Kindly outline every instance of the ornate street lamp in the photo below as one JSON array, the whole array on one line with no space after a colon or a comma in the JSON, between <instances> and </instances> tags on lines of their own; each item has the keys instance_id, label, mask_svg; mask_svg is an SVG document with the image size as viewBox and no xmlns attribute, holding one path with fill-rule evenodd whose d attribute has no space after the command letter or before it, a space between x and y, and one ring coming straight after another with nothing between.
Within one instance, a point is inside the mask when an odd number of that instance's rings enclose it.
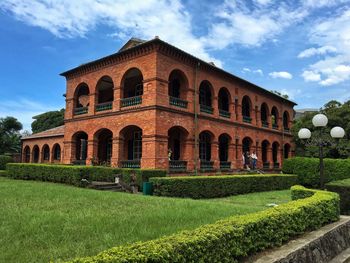
<instances>
[{"instance_id":1,"label":"ornate street lamp","mask_svg":"<svg viewBox=\"0 0 350 263\"><path fill-rule=\"evenodd\" d=\"M331 137L326 138L324 135L324 127L326 127L328 120L327 116L323 114L316 114L312 120L313 125L318 128L318 133L311 139L311 131L306 128L299 129L298 136L306 146L319 146L320 174L320 187L324 189L324 175L323 154L323 147L329 145L333 145L334 143L331 138L335 139L337 143L338 140L344 137L345 133L344 129L338 126L332 128L330 132Z\"/></svg>"}]
</instances>

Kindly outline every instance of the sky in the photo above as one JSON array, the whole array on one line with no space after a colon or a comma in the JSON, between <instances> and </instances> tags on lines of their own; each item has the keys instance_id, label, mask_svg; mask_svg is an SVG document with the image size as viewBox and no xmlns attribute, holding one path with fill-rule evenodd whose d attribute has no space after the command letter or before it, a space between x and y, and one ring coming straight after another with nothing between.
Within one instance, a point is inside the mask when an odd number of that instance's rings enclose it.
<instances>
[{"instance_id":1,"label":"sky","mask_svg":"<svg viewBox=\"0 0 350 263\"><path fill-rule=\"evenodd\" d=\"M4 0L0 0L0 117L13 116L20 120L26 130L30 130L32 117L43 112L64 108L65 79L58 74L86 62L114 53L132 36L147 40L157 37L208 62L213 62L218 66L233 74L263 87L268 90L276 90L286 95L298 104L296 108L319 108L332 99L342 102L350 100L350 0L200 0Z\"/></svg>"}]
</instances>

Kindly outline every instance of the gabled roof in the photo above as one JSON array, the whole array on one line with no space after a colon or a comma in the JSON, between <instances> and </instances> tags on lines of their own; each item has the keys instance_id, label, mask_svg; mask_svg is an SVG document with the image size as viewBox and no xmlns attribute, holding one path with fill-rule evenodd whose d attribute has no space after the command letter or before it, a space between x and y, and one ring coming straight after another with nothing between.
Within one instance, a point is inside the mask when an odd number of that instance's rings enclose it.
<instances>
[{"instance_id":1,"label":"gabled roof","mask_svg":"<svg viewBox=\"0 0 350 263\"><path fill-rule=\"evenodd\" d=\"M56 137L60 136L64 136L64 130L65 126L63 125L51 129L30 135L22 138L22 140L32 139L37 138Z\"/></svg>"},{"instance_id":2,"label":"gabled roof","mask_svg":"<svg viewBox=\"0 0 350 263\"><path fill-rule=\"evenodd\" d=\"M108 56L86 63L79 66L70 70L64 72L59 75L67 77L70 75L81 70L92 68L96 68L96 67L100 62L104 65L110 60L117 58L125 53L156 43L167 47L199 63L206 66L211 70L225 74L227 76L243 82L255 88L260 91L268 94L283 101L287 102L293 105L298 105L295 102L285 98L277 94L250 82L222 69L217 67L210 62L206 62L178 48L162 40L157 37L147 41L145 41L135 38L131 38L118 52Z\"/></svg>"}]
</instances>

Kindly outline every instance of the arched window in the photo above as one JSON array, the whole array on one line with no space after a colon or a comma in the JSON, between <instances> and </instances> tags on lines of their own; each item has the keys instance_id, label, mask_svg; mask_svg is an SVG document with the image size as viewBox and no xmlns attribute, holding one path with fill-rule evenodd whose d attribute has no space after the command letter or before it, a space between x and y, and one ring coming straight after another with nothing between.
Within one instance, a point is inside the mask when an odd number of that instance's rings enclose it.
<instances>
[{"instance_id":1,"label":"arched window","mask_svg":"<svg viewBox=\"0 0 350 263\"><path fill-rule=\"evenodd\" d=\"M123 98L129 98L143 95L143 77L142 73L139 69L135 68L132 68L127 71L124 75L122 80Z\"/></svg>"},{"instance_id":2,"label":"arched window","mask_svg":"<svg viewBox=\"0 0 350 263\"><path fill-rule=\"evenodd\" d=\"M265 139L262 143L261 148L262 160L263 164L263 168L268 169L270 168L270 164L268 160L268 149L270 145L270 143L266 140Z\"/></svg>"},{"instance_id":3,"label":"arched window","mask_svg":"<svg viewBox=\"0 0 350 263\"><path fill-rule=\"evenodd\" d=\"M221 88L218 95L218 100L219 112L220 116L229 118L230 116L230 111L229 107L230 103L230 94L226 88Z\"/></svg>"},{"instance_id":4,"label":"arched window","mask_svg":"<svg viewBox=\"0 0 350 263\"><path fill-rule=\"evenodd\" d=\"M29 163L30 161L30 147L28 146L27 145L24 149L23 161L26 163Z\"/></svg>"},{"instance_id":5,"label":"arched window","mask_svg":"<svg viewBox=\"0 0 350 263\"><path fill-rule=\"evenodd\" d=\"M242 147L243 153L248 152L250 153L251 151L251 147L253 142L251 138L247 137L245 137L242 141Z\"/></svg>"},{"instance_id":6,"label":"arched window","mask_svg":"<svg viewBox=\"0 0 350 263\"><path fill-rule=\"evenodd\" d=\"M279 164L280 165L278 160L279 150L279 146L278 142L274 142L272 145L272 157L274 165L274 168L279 168Z\"/></svg>"},{"instance_id":7,"label":"arched window","mask_svg":"<svg viewBox=\"0 0 350 263\"><path fill-rule=\"evenodd\" d=\"M89 88L86 83L81 83L76 89L74 97L74 114L77 115L84 114L88 112L89 100Z\"/></svg>"},{"instance_id":8,"label":"arched window","mask_svg":"<svg viewBox=\"0 0 350 263\"><path fill-rule=\"evenodd\" d=\"M112 104L114 97L114 89L113 91L114 86L113 82L111 78L107 76L104 76L98 81L96 89L97 95L97 100L96 111L100 111L113 109L112 108Z\"/></svg>"},{"instance_id":9,"label":"arched window","mask_svg":"<svg viewBox=\"0 0 350 263\"><path fill-rule=\"evenodd\" d=\"M250 98L248 96L244 96L242 100L242 111L243 121L249 123L251 123L252 119L251 116L251 112L252 106Z\"/></svg>"},{"instance_id":10,"label":"arched window","mask_svg":"<svg viewBox=\"0 0 350 263\"><path fill-rule=\"evenodd\" d=\"M39 162L40 152L38 145L35 145L33 148L32 157L32 161L33 163L37 163Z\"/></svg>"},{"instance_id":11,"label":"arched window","mask_svg":"<svg viewBox=\"0 0 350 263\"><path fill-rule=\"evenodd\" d=\"M98 131L95 135L95 137L97 141L98 146L98 150L97 157L99 164L108 165L112 164L111 163L112 151L112 140L113 134L110 130L106 129L103 129Z\"/></svg>"},{"instance_id":12,"label":"arched window","mask_svg":"<svg viewBox=\"0 0 350 263\"><path fill-rule=\"evenodd\" d=\"M274 106L272 109L271 114L271 118L272 126L274 129L278 129L278 119L279 117L277 108Z\"/></svg>"},{"instance_id":13,"label":"arched window","mask_svg":"<svg viewBox=\"0 0 350 263\"><path fill-rule=\"evenodd\" d=\"M266 103L262 103L260 112L261 114L261 118L262 126L266 128L267 128L269 124L268 120L269 112L268 107Z\"/></svg>"},{"instance_id":14,"label":"arched window","mask_svg":"<svg viewBox=\"0 0 350 263\"><path fill-rule=\"evenodd\" d=\"M209 132L201 132L199 136L199 156L200 160L205 161L210 161L211 159L211 145L212 137Z\"/></svg>"},{"instance_id":15,"label":"arched window","mask_svg":"<svg viewBox=\"0 0 350 263\"><path fill-rule=\"evenodd\" d=\"M169 167L170 171L186 171L187 169L187 161L184 160L184 152L185 142L188 135L188 131L182 127L178 126L174 126L168 130L168 149Z\"/></svg>"},{"instance_id":16,"label":"arched window","mask_svg":"<svg viewBox=\"0 0 350 263\"><path fill-rule=\"evenodd\" d=\"M286 110L283 114L283 124L284 130L288 132L289 130L289 115L287 111Z\"/></svg>"},{"instance_id":17,"label":"arched window","mask_svg":"<svg viewBox=\"0 0 350 263\"><path fill-rule=\"evenodd\" d=\"M88 144L87 143L88 137L87 133L81 131L74 134L73 137L72 142L73 140L75 151L75 156L76 160L75 163L80 164L85 164L87 157Z\"/></svg>"},{"instance_id":18,"label":"arched window","mask_svg":"<svg viewBox=\"0 0 350 263\"><path fill-rule=\"evenodd\" d=\"M42 152L42 158L43 162L49 162L50 158L50 149L48 145L46 143L43 147Z\"/></svg>"},{"instance_id":19,"label":"arched window","mask_svg":"<svg viewBox=\"0 0 350 263\"><path fill-rule=\"evenodd\" d=\"M199 95L200 111L203 112L211 114L213 113L212 102L212 95L213 97L212 90L212 86L209 81L205 81L207 80L203 81L202 81L199 88Z\"/></svg>"},{"instance_id":20,"label":"arched window","mask_svg":"<svg viewBox=\"0 0 350 263\"><path fill-rule=\"evenodd\" d=\"M124 128L120 131L120 137L122 140L123 147L122 145L123 152L122 159L122 167L125 168L140 168L142 155L142 129L137 126L131 125Z\"/></svg>"},{"instance_id":21,"label":"arched window","mask_svg":"<svg viewBox=\"0 0 350 263\"><path fill-rule=\"evenodd\" d=\"M61 159L61 148L59 144L55 144L53 147L53 159L56 161L60 161Z\"/></svg>"}]
</instances>

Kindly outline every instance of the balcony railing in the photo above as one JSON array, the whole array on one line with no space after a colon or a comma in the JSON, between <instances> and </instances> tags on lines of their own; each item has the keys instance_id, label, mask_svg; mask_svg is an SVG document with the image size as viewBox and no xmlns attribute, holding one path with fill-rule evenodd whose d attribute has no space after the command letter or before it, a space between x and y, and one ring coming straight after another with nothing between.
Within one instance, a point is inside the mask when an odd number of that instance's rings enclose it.
<instances>
[{"instance_id":1,"label":"balcony railing","mask_svg":"<svg viewBox=\"0 0 350 263\"><path fill-rule=\"evenodd\" d=\"M267 128L269 127L269 123L266 121L262 121L262 127Z\"/></svg>"},{"instance_id":2,"label":"balcony railing","mask_svg":"<svg viewBox=\"0 0 350 263\"><path fill-rule=\"evenodd\" d=\"M223 110L220 109L219 112L219 114L221 117L230 118L231 114L230 112Z\"/></svg>"},{"instance_id":3,"label":"balcony railing","mask_svg":"<svg viewBox=\"0 0 350 263\"><path fill-rule=\"evenodd\" d=\"M278 162L274 162L273 167L275 169L279 169L280 168L280 164Z\"/></svg>"},{"instance_id":4,"label":"balcony railing","mask_svg":"<svg viewBox=\"0 0 350 263\"><path fill-rule=\"evenodd\" d=\"M139 169L141 166L141 161L139 160L124 160L126 161L121 161L121 167L124 168L128 168Z\"/></svg>"},{"instance_id":5,"label":"balcony railing","mask_svg":"<svg viewBox=\"0 0 350 263\"><path fill-rule=\"evenodd\" d=\"M121 107L125 107L134 106L142 103L142 96L136 96L132 97L121 99Z\"/></svg>"},{"instance_id":6,"label":"balcony railing","mask_svg":"<svg viewBox=\"0 0 350 263\"><path fill-rule=\"evenodd\" d=\"M265 169L269 169L270 167L270 163L268 162L264 162L263 165L264 170Z\"/></svg>"},{"instance_id":7,"label":"balcony railing","mask_svg":"<svg viewBox=\"0 0 350 263\"><path fill-rule=\"evenodd\" d=\"M170 96L169 99L169 104L177 107L183 108L187 108L188 102L185 100L183 100L179 98Z\"/></svg>"},{"instance_id":8,"label":"balcony railing","mask_svg":"<svg viewBox=\"0 0 350 263\"><path fill-rule=\"evenodd\" d=\"M243 122L250 123L252 122L252 118L248 116L243 116Z\"/></svg>"},{"instance_id":9,"label":"balcony railing","mask_svg":"<svg viewBox=\"0 0 350 263\"><path fill-rule=\"evenodd\" d=\"M104 102L106 103L101 103L96 105L96 112L104 111L109 110L113 109L112 108L112 102Z\"/></svg>"},{"instance_id":10,"label":"balcony railing","mask_svg":"<svg viewBox=\"0 0 350 263\"><path fill-rule=\"evenodd\" d=\"M286 133L290 133L290 129L288 127L284 127L284 132Z\"/></svg>"},{"instance_id":11,"label":"balcony railing","mask_svg":"<svg viewBox=\"0 0 350 263\"><path fill-rule=\"evenodd\" d=\"M224 161L220 161L220 170L222 171L226 171L231 170L231 162Z\"/></svg>"},{"instance_id":12,"label":"balcony railing","mask_svg":"<svg viewBox=\"0 0 350 263\"><path fill-rule=\"evenodd\" d=\"M214 170L213 167L214 162L212 161L201 160L200 163L200 167L201 171L205 172L206 171L212 171Z\"/></svg>"},{"instance_id":13,"label":"balcony railing","mask_svg":"<svg viewBox=\"0 0 350 263\"><path fill-rule=\"evenodd\" d=\"M170 160L169 163L169 171L172 172L186 172L187 170L187 161L177 160Z\"/></svg>"},{"instance_id":14,"label":"balcony railing","mask_svg":"<svg viewBox=\"0 0 350 263\"><path fill-rule=\"evenodd\" d=\"M213 114L213 108L210 106L200 104L200 111L208 114Z\"/></svg>"},{"instance_id":15,"label":"balcony railing","mask_svg":"<svg viewBox=\"0 0 350 263\"><path fill-rule=\"evenodd\" d=\"M278 124L274 124L276 123L272 124L272 128L278 130Z\"/></svg>"},{"instance_id":16,"label":"balcony railing","mask_svg":"<svg viewBox=\"0 0 350 263\"><path fill-rule=\"evenodd\" d=\"M74 115L80 115L88 113L88 107L77 107L79 108L75 108L74 111Z\"/></svg>"},{"instance_id":17,"label":"balcony railing","mask_svg":"<svg viewBox=\"0 0 350 263\"><path fill-rule=\"evenodd\" d=\"M86 160L76 160L71 163L74 165L86 165Z\"/></svg>"}]
</instances>

